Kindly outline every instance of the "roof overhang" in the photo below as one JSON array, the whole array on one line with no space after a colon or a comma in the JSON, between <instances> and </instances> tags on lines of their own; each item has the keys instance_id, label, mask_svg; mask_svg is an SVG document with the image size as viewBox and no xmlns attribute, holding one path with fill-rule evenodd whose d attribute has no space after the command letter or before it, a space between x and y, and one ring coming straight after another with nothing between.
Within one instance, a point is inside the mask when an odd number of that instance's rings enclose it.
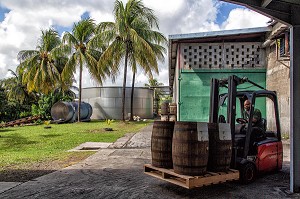
<instances>
[{"instance_id":1,"label":"roof overhang","mask_svg":"<svg viewBox=\"0 0 300 199\"><path fill-rule=\"evenodd\" d=\"M300 1L298 0L220 0L225 2L232 3L244 6L255 11L287 25L299 25L300 23Z\"/></svg>"}]
</instances>

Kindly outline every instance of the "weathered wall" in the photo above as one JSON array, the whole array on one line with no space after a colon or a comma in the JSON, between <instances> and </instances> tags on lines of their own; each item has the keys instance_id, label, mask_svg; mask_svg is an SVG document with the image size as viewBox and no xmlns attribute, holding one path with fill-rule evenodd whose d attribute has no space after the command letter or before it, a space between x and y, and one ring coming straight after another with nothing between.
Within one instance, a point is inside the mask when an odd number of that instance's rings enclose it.
<instances>
[{"instance_id":1,"label":"weathered wall","mask_svg":"<svg viewBox=\"0 0 300 199\"><path fill-rule=\"evenodd\" d=\"M278 96L279 111L280 115L281 133L284 135L289 135L290 127L290 80L289 71L290 63L289 59L281 57L277 58L276 51L276 45L274 41L270 46L266 48L267 68L267 77L266 79L267 89L276 91ZM273 111L268 112L268 118L274 118ZM271 109L271 107L267 107L267 109ZM269 125L274 125L273 123Z\"/></svg>"}]
</instances>

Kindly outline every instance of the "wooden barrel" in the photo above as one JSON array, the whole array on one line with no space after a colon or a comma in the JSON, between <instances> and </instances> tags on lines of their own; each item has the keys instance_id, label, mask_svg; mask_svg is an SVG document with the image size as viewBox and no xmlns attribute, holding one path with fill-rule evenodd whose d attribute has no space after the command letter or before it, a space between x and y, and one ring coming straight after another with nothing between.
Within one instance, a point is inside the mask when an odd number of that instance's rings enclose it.
<instances>
[{"instance_id":1,"label":"wooden barrel","mask_svg":"<svg viewBox=\"0 0 300 199\"><path fill-rule=\"evenodd\" d=\"M216 123L208 123L209 141L209 156L207 170L216 172L229 170L231 161L232 152L232 148L231 133L229 124L223 123L218 124Z\"/></svg>"},{"instance_id":2,"label":"wooden barrel","mask_svg":"<svg viewBox=\"0 0 300 199\"><path fill-rule=\"evenodd\" d=\"M161 115L165 115L169 114L169 102L162 102L161 107Z\"/></svg>"},{"instance_id":3,"label":"wooden barrel","mask_svg":"<svg viewBox=\"0 0 300 199\"><path fill-rule=\"evenodd\" d=\"M165 168L171 168L173 167L172 158L172 141L174 126L174 122L162 121L154 121L151 140L151 144L152 164L153 166Z\"/></svg>"},{"instance_id":4,"label":"wooden barrel","mask_svg":"<svg viewBox=\"0 0 300 199\"><path fill-rule=\"evenodd\" d=\"M176 115L171 115L170 113L169 117L169 121L171 121L175 122L176 120Z\"/></svg>"},{"instance_id":5,"label":"wooden barrel","mask_svg":"<svg viewBox=\"0 0 300 199\"><path fill-rule=\"evenodd\" d=\"M174 172L179 174L190 175L201 175L206 172L208 157L208 146L209 148L207 123L187 122L175 122L173 138L172 147L172 155Z\"/></svg>"},{"instance_id":6,"label":"wooden barrel","mask_svg":"<svg viewBox=\"0 0 300 199\"><path fill-rule=\"evenodd\" d=\"M177 104L175 103L170 103L169 106L169 110L170 114L175 115L177 114Z\"/></svg>"},{"instance_id":7,"label":"wooden barrel","mask_svg":"<svg viewBox=\"0 0 300 199\"><path fill-rule=\"evenodd\" d=\"M169 121L169 116L167 115L161 115L161 121Z\"/></svg>"}]
</instances>

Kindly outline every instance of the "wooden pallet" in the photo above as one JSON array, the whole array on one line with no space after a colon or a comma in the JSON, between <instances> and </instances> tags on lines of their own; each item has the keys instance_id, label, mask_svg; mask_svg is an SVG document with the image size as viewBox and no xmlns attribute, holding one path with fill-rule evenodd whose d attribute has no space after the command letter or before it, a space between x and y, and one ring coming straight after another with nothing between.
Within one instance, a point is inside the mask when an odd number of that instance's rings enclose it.
<instances>
[{"instance_id":1,"label":"wooden pallet","mask_svg":"<svg viewBox=\"0 0 300 199\"><path fill-rule=\"evenodd\" d=\"M175 184L183 187L189 189L197 187L207 186L209 185L223 183L229 181L238 180L239 178L239 172L240 171L231 169L226 172L208 172L204 175L200 176L195 176L181 175L174 172L173 169L168 169L160 168L153 166L149 164L145 164L144 167L144 173L162 180Z\"/></svg>"}]
</instances>

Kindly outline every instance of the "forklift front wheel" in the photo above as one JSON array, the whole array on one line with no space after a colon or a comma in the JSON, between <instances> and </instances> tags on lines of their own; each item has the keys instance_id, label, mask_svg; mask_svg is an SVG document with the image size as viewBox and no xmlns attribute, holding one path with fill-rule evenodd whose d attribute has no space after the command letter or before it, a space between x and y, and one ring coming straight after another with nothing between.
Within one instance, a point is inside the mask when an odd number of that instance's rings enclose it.
<instances>
[{"instance_id":1,"label":"forklift front wheel","mask_svg":"<svg viewBox=\"0 0 300 199\"><path fill-rule=\"evenodd\" d=\"M254 164L248 162L248 163L241 165L240 174L240 181L244 184L248 184L254 181L256 177L256 168Z\"/></svg>"}]
</instances>

